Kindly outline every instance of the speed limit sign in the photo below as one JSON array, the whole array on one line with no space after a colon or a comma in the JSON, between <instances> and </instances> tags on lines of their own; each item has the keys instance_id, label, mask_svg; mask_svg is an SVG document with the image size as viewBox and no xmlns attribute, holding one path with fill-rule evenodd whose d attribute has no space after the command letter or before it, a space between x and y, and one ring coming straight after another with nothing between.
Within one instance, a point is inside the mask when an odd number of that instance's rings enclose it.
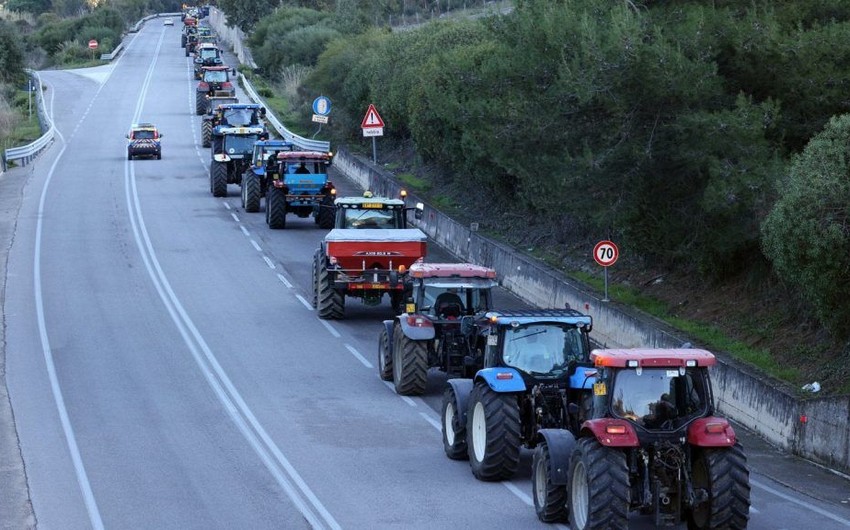
<instances>
[{"instance_id":1,"label":"speed limit sign","mask_svg":"<svg viewBox=\"0 0 850 530\"><path fill-rule=\"evenodd\" d=\"M596 244L593 250L593 257L598 264L604 267L608 267L616 263L619 256L619 250L616 244L611 241L603 240Z\"/></svg>"}]
</instances>

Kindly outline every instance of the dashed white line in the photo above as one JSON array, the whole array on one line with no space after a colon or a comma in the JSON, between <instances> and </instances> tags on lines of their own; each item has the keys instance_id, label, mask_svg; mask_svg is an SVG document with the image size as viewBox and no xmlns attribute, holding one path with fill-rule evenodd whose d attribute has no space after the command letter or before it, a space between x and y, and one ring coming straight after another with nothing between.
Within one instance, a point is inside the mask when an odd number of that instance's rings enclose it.
<instances>
[{"instance_id":1,"label":"dashed white line","mask_svg":"<svg viewBox=\"0 0 850 530\"><path fill-rule=\"evenodd\" d=\"M518 488L513 484L509 482L503 482L503 485L516 496L526 504L529 506L533 506L533 502L530 496L524 493Z\"/></svg>"},{"instance_id":2,"label":"dashed white line","mask_svg":"<svg viewBox=\"0 0 850 530\"><path fill-rule=\"evenodd\" d=\"M302 296L300 294L296 294L296 298L309 310L312 311L313 309L312 305Z\"/></svg>"},{"instance_id":3,"label":"dashed white line","mask_svg":"<svg viewBox=\"0 0 850 530\"><path fill-rule=\"evenodd\" d=\"M273 262L269 257L264 255L263 258L264 262L265 261L269 268L274 270L276 268L274 263Z\"/></svg>"},{"instance_id":4,"label":"dashed white line","mask_svg":"<svg viewBox=\"0 0 850 530\"><path fill-rule=\"evenodd\" d=\"M250 242L253 247L259 252L262 252L262 248L260 246L255 240L251 239Z\"/></svg>"},{"instance_id":5,"label":"dashed white line","mask_svg":"<svg viewBox=\"0 0 850 530\"><path fill-rule=\"evenodd\" d=\"M223 204L226 209L231 210L231 206L230 205L227 201L223 201Z\"/></svg>"},{"instance_id":6,"label":"dashed white line","mask_svg":"<svg viewBox=\"0 0 850 530\"><path fill-rule=\"evenodd\" d=\"M423 412L420 412L420 416L421 416L430 424L436 429L441 432L442 432L442 428L439 422L436 420L430 417L427 413Z\"/></svg>"},{"instance_id":7,"label":"dashed white line","mask_svg":"<svg viewBox=\"0 0 850 530\"><path fill-rule=\"evenodd\" d=\"M240 229L246 237L250 237L250 233L245 227L245 226L240 224Z\"/></svg>"},{"instance_id":8,"label":"dashed white line","mask_svg":"<svg viewBox=\"0 0 850 530\"><path fill-rule=\"evenodd\" d=\"M348 344L345 344L346 349L348 349L365 367L369 368L373 368L373 365L369 361L352 346Z\"/></svg>"},{"instance_id":9,"label":"dashed white line","mask_svg":"<svg viewBox=\"0 0 850 530\"><path fill-rule=\"evenodd\" d=\"M291 289L294 286L281 274L277 274L277 276L280 282L284 284L287 288Z\"/></svg>"},{"instance_id":10,"label":"dashed white line","mask_svg":"<svg viewBox=\"0 0 850 530\"><path fill-rule=\"evenodd\" d=\"M417 403L414 400L407 396L399 395L400 398L404 401L410 406L413 407L417 407Z\"/></svg>"},{"instance_id":11,"label":"dashed white line","mask_svg":"<svg viewBox=\"0 0 850 530\"><path fill-rule=\"evenodd\" d=\"M240 222L240 220L238 216L234 213L231 213L231 217L238 223Z\"/></svg>"},{"instance_id":12,"label":"dashed white line","mask_svg":"<svg viewBox=\"0 0 850 530\"><path fill-rule=\"evenodd\" d=\"M320 319L319 318L320 323L336 338L340 338L341 334L329 323L324 320Z\"/></svg>"}]
</instances>

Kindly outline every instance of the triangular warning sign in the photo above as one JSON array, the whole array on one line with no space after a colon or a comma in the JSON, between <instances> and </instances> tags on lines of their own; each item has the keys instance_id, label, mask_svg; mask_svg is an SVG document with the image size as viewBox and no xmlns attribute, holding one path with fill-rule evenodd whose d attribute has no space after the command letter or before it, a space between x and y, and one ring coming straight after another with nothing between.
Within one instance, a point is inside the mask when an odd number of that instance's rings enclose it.
<instances>
[{"instance_id":1,"label":"triangular warning sign","mask_svg":"<svg viewBox=\"0 0 850 530\"><path fill-rule=\"evenodd\" d=\"M374 105L375 104L370 104L365 115L361 124L361 128L384 128L384 123L382 119Z\"/></svg>"}]
</instances>

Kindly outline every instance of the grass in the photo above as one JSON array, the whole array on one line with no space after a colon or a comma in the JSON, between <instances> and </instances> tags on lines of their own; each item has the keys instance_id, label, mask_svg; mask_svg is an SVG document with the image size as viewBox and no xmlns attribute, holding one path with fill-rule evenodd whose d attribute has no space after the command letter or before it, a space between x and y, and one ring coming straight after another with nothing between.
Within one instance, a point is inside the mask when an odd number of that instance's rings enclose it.
<instances>
[{"instance_id":1,"label":"grass","mask_svg":"<svg viewBox=\"0 0 850 530\"><path fill-rule=\"evenodd\" d=\"M681 318L671 315L666 304L654 298L640 294L636 289L626 286L609 283L608 290L609 298L623 304L637 308L663 321L674 328L687 334L714 351L726 352L736 359L752 365L777 378L792 383L798 383L802 374L796 369L781 365L776 361L768 350L753 348L746 344L728 337L722 329L712 325ZM581 272L571 272L570 275L600 291L604 290L604 280L601 276L596 276Z\"/></svg>"},{"instance_id":2,"label":"grass","mask_svg":"<svg viewBox=\"0 0 850 530\"><path fill-rule=\"evenodd\" d=\"M409 173L399 173L394 176L414 192L428 192L431 188L431 184L426 180ZM391 169L388 166L387 169Z\"/></svg>"},{"instance_id":3,"label":"grass","mask_svg":"<svg viewBox=\"0 0 850 530\"><path fill-rule=\"evenodd\" d=\"M36 105L37 105L35 94L32 95L32 116L29 115L28 98L28 94L26 90L18 90L15 94L13 102L13 107L20 119L16 126L10 133L6 140L7 145L11 147L19 147L30 143L40 137L42 133L38 118Z\"/></svg>"}]
</instances>

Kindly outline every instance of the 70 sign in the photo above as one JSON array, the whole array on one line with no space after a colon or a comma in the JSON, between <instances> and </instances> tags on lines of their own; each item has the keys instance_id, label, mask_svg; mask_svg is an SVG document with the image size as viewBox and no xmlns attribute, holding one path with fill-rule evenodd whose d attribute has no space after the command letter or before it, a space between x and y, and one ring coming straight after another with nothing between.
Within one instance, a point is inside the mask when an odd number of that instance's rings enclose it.
<instances>
[{"instance_id":1,"label":"70 sign","mask_svg":"<svg viewBox=\"0 0 850 530\"><path fill-rule=\"evenodd\" d=\"M619 256L619 250L616 244L615 245L612 241L604 240L596 244L593 250L593 257L598 264L604 267L608 267L616 263Z\"/></svg>"}]
</instances>

